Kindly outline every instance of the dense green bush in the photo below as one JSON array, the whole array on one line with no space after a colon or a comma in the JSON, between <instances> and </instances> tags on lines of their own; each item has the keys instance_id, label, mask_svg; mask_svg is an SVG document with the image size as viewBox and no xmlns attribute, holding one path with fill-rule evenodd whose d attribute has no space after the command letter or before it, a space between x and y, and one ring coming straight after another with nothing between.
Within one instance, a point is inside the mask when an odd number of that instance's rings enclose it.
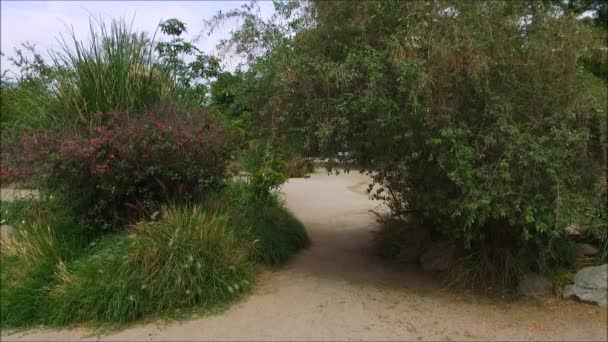
<instances>
[{"instance_id":1,"label":"dense green bush","mask_svg":"<svg viewBox=\"0 0 608 342\"><path fill-rule=\"evenodd\" d=\"M374 233L374 243L377 254L381 257L395 261L401 264L416 264L423 253L429 248L431 241L431 235L428 228L414 225L395 218L390 215L384 215L378 214L378 219L379 227Z\"/></svg>"},{"instance_id":2,"label":"dense green bush","mask_svg":"<svg viewBox=\"0 0 608 342\"><path fill-rule=\"evenodd\" d=\"M587 216L587 221L582 225L588 229L586 229L583 237L586 241L596 245L600 248L601 254L600 258L601 262L608 262L608 192L606 188L606 184L598 184L596 193L588 209Z\"/></svg>"},{"instance_id":3,"label":"dense green bush","mask_svg":"<svg viewBox=\"0 0 608 342\"><path fill-rule=\"evenodd\" d=\"M246 54L262 51L245 78L255 98L248 99L254 115L269 134L287 145L302 147L304 152L356 161L378 184L374 197L385 200L396 217L434 231L473 254L483 253L489 264L500 265L501 260L515 258L520 269L540 268L567 260L568 253L552 250L566 236L566 227L577 222L588 228L599 225L605 230L605 219L593 209L598 188L605 194L607 131L606 83L584 67L588 58L606 66L605 33L550 2L515 2L495 1L473 2L442 1L428 2L340 2L318 1L299 7L301 15L294 18L293 1L281 6L289 35L277 35L276 21L253 20L234 35L233 43ZM507 244L504 254L490 252L499 242ZM248 18L253 14L245 10L231 14Z\"/></svg>"},{"instance_id":4,"label":"dense green bush","mask_svg":"<svg viewBox=\"0 0 608 342\"><path fill-rule=\"evenodd\" d=\"M272 140L267 140L263 144L261 141L251 140L247 148L242 149L240 160L241 167L250 174L250 182L252 187L257 187L259 193L267 193L272 190L276 189L281 185L289 178L297 178L304 177L310 173L314 172L315 168L313 162L301 157L287 149L272 145Z\"/></svg>"},{"instance_id":5,"label":"dense green bush","mask_svg":"<svg viewBox=\"0 0 608 342\"><path fill-rule=\"evenodd\" d=\"M171 200L183 202L202 198L207 192L221 185L225 176L227 164L231 157L235 146L233 139L213 120L202 112L184 113L169 107L160 107L134 117L126 113L99 114L98 121L104 123L85 131L68 131L24 136L20 148L14 153L17 157L22 156L21 169L37 170L35 177L41 178L46 186L66 195L67 203L77 217L81 217L104 226L132 221L155 211L159 203Z\"/></svg>"}]
</instances>

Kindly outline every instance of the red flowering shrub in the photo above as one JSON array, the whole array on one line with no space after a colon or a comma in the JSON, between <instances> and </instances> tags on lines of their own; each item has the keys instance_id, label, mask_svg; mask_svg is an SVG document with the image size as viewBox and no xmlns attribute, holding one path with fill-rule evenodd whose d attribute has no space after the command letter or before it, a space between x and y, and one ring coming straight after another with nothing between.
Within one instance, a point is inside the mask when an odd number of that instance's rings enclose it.
<instances>
[{"instance_id":1,"label":"red flowering shrub","mask_svg":"<svg viewBox=\"0 0 608 342\"><path fill-rule=\"evenodd\" d=\"M18 175L17 171L13 168L6 164L2 163L0 163L0 184L9 183L11 183L13 179L15 179Z\"/></svg>"},{"instance_id":2,"label":"red flowering shrub","mask_svg":"<svg viewBox=\"0 0 608 342\"><path fill-rule=\"evenodd\" d=\"M47 134L25 134L21 136L3 131L0 135L0 186L4 187L16 183L26 182L33 186L32 181L35 179L36 169L32 164L39 164L34 160L38 159L38 153L32 153L39 146L49 146L50 142L46 140Z\"/></svg>"},{"instance_id":3,"label":"red flowering shrub","mask_svg":"<svg viewBox=\"0 0 608 342\"><path fill-rule=\"evenodd\" d=\"M189 201L200 197L223 182L227 165L236 146L233 139L214 121L204 113L186 114L169 109L163 109L158 111L150 111L136 117L131 117L126 113L113 113L101 118L105 124L94 127L85 133L65 133L48 136L25 136L22 141L25 156L32 154L35 158L24 158L26 167L34 167L48 186L60 191L67 196L75 213L104 226L131 221L156 210L160 202L175 201Z\"/></svg>"}]
</instances>

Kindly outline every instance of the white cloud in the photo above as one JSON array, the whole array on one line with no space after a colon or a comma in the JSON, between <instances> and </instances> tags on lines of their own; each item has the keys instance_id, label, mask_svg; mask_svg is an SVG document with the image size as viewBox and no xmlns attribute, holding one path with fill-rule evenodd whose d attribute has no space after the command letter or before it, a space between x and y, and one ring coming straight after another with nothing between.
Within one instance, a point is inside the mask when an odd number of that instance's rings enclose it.
<instances>
[{"instance_id":1,"label":"white cloud","mask_svg":"<svg viewBox=\"0 0 608 342\"><path fill-rule=\"evenodd\" d=\"M134 15L133 24L133 31L146 31L153 34L161 20L172 18L177 18L186 23L188 31L186 38L192 38L200 34L203 27L203 19L208 19L220 10L224 12L242 5L246 1L81 1L21 1L17 2L1 1L1 39L0 50L7 55L13 54L13 48L26 41L36 44L37 48L41 53L58 47L57 38L60 33L67 33L67 27L73 27L76 36L80 39L86 39L89 28L89 19L91 15L108 20L114 17L124 17L130 20ZM221 38L226 38L233 27L227 26L210 36L203 35L197 44L200 49L208 53L214 53L216 45ZM271 2L260 2L261 14L266 17L270 16L274 10ZM1 69L12 69L6 57L2 57L2 64ZM233 62L226 67L234 67Z\"/></svg>"}]
</instances>

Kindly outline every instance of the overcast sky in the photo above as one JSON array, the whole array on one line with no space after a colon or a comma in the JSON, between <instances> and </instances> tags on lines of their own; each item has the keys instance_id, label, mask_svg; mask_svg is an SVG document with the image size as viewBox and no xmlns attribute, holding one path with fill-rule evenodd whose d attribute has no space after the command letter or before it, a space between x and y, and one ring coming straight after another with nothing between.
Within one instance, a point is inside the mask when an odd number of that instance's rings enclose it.
<instances>
[{"instance_id":1,"label":"overcast sky","mask_svg":"<svg viewBox=\"0 0 608 342\"><path fill-rule=\"evenodd\" d=\"M133 30L154 33L159 22L171 18L177 18L186 23L188 31L187 36L191 38L200 34L203 27L203 19L208 19L220 10L224 12L240 6L247 2L241 1L10 1L2 0L0 4L1 14L1 39L0 50L7 55L12 55L14 47L25 41L36 44L38 51L44 52L57 46L56 38L59 33L66 33L66 25L73 26L76 35L82 39L86 39L89 27L89 19L90 15L99 16L106 20L116 17L124 17L130 19L134 17ZM210 36L204 35L198 43L198 47L208 53L212 53L219 39L226 37L235 25L226 25L222 30ZM273 3L261 1L260 6L262 16L270 16L273 11ZM6 57L2 57L2 64L1 69L11 69ZM227 67L232 68L237 62L233 60Z\"/></svg>"}]
</instances>

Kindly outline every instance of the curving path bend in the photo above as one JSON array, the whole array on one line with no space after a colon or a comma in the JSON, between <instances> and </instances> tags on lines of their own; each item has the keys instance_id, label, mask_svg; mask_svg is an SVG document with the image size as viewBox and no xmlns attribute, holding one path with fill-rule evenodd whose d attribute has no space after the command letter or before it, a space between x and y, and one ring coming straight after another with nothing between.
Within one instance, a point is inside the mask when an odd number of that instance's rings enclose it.
<instances>
[{"instance_id":1,"label":"curving path bend","mask_svg":"<svg viewBox=\"0 0 608 342\"><path fill-rule=\"evenodd\" d=\"M2 341L17 340L138 340L450 340L608 340L607 312L598 307L574 302L554 301L541 302L522 300L510 303L491 300L471 294L443 290L432 277L415 269L398 270L385 264L372 255L371 242L375 221L369 210L381 208L378 202L370 201L365 193L368 178L355 172L333 176L319 170L307 179L292 179L283 187L284 197L288 206L307 228L313 242L310 248L296 256L285 268L264 272L254 294L220 315L198 318L190 321L163 325L152 324L138 325L113 334L98 336L85 329L28 331L2 336Z\"/></svg>"}]
</instances>

